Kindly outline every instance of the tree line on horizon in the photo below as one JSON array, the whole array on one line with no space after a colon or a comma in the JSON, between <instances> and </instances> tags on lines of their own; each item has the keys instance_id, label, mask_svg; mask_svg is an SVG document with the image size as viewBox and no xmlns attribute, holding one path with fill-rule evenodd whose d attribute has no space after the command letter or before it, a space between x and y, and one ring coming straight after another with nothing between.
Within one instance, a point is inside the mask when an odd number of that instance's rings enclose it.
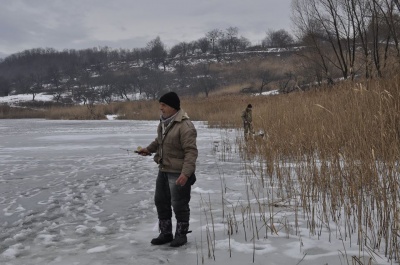
<instances>
[{"instance_id":1,"label":"tree line on horizon","mask_svg":"<svg viewBox=\"0 0 400 265\"><path fill-rule=\"evenodd\" d=\"M190 86L192 94L199 93L197 87L201 86L200 91L207 93L217 86L217 77L212 73L211 66L212 61L221 61L223 54L259 50L263 50L267 47L286 47L294 44L293 38L286 30L270 31L260 46L253 46L245 37L239 37L239 31L237 27L229 27L224 31L215 29L207 33L204 38L190 42L181 42L168 49L158 36L147 43L146 47L129 49L112 49L108 47L96 47L88 49L58 51L52 48L39 48L27 50L10 55L0 62L0 97L13 93L31 93L34 101L36 94L45 90L54 93L56 101L61 100L61 94L67 91L73 92L73 99L82 102L93 102L100 99L106 102L111 101L112 96L116 94L122 99L129 100L128 94L136 92L140 93L145 92L148 97L156 98L160 90L172 87L179 89ZM192 58L205 58L205 62L191 67L187 66L187 59ZM175 69L174 74L170 73L166 69L171 66ZM189 82L191 76L202 76ZM51 90L47 89L51 85Z\"/></svg>"}]
</instances>

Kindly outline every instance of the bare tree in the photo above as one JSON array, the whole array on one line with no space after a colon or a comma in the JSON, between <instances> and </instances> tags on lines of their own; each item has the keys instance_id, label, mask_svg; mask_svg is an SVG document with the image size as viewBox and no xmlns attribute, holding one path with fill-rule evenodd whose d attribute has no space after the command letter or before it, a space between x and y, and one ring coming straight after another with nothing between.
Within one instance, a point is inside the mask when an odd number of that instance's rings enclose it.
<instances>
[{"instance_id":1,"label":"bare tree","mask_svg":"<svg viewBox=\"0 0 400 265\"><path fill-rule=\"evenodd\" d=\"M397 52L396 56L400 61L400 14L396 12L396 5L400 13L400 6L398 0L372 0L375 7L380 10L377 16L379 23L379 29L380 27L385 34L386 31L386 38L380 35L379 39L386 39L387 46L392 41L394 42L394 46Z\"/></svg>"},{"instance_id":2,"label":"bare tree","mask_svg":"<svg viewBox=\"0 0 400 265\"><path fill-rule=\"evenodd\" d=\"M28 77L21 74L18 74L15 78L13 84L14 82L15 91L18 93L28 93L29 91L29 89L32 85L32 80L28 78Z\"/></svg>"},{"instance_id":3,"label":"bare tree","mask_svg":"<svg viewBox=\"0 0 400 265\"><path fill-rule=\"evenodd\" d=\"M295 83L297 83L295 79L296 79L294 74L290 71L283 74L283 77L280 77L278 82L279 90L279 91L284 92L290 92L295 89L299 87L297 86L296 88Z\"/></svg>"},{"instance_id":4,"label":"bare tree","mask_svg":"<svg viewBox=\"0 0 400 265\"><path fill-rule=\"evenodd\" d=\"M217 80L217 76L216 72L211 70L211 64L209 63L204 63L199 65L199 75L196 79L196 87L200 90L205 93L206 97L208 97L210 92L216 88L218 83Z\"/></svg>"},{"instance_id":5,"label":"bare tree","mask_svg":"<svg viewBox=\"0 0 400 265\"><path fill-rule=\"evenodd\" d=\"M175 66L176 72L175 70L177 77L178 85L180 89L184 88L186 85L186 78L188 74L188 68L183 58L180 58Z\"/></svg>"},{"instance_id":6,"label":"bare tree","mask_svg":"<svg viewBox=\"0 0 400 265\"><path fill-rule=\"evenodd\" d=\"M354 67L355 55L354 57L356 39L354 30L353 21L350 19L351 15L343 9L342 0L293 0L293 18L296 26L303 38L306 35L312 34L317 38L321 36L312 31L316 24L320 26L317 28L321 30L325 39L324 42L328 44L323 51L319 50L320 57L324 57L325 63L329 63L341 71L342 77L346 79L354 76L352 70Z\"/></svg>"},{"instance_id":7,"label":"bare tree","mask_svg":"<svg viewBox=\"0 0 400 265\"><path fill-rule=\"evenodd\" d=\"M142 66L140 76L138 80L138 84L140 87L141 92L145 93L146 97L150 99L156 100L161 92L165 90L166 84L166 77L165 79L166 72L164 72L157 70L156 70L143 67Z\"/></svg>"},{"instance_id":8,"label":"bare tree","mask_svg":"<svg viewBox=\"0 0 400 265\"><path fill-rule=\"evenodd\" d=\"M143 48L134 48L132 52L133 61L135 61L138 66L141 66L143 63L145 59L149 57L149 51L147 49Z\"/></svg>"},{"instance_id":9,"label":"bare tree","mask_svg":"<svg viewBox=\"0 0 400 265\"><path fill-rule=\"evenodd\" d=\"M97 84L90 75L90 71L84 71L84 70L80 72L79 78L73 91L73 97L76 101L83 102L83 104L87 107L89 111L90 111L92 115L94 111L94 106L97 101L99 101L100 95L99 97L99 92L97 88Z\"/></svg>"},{"instance_id":10,"label":"bare tree","mask_svg":"<svg viewBox=\"0 0 400 265\"><path fill-rule=\"evenodd\" d=\"M369 51L370 39L367 26L369 22L368 21L371 17L369 5L368 0L343 0L341 7L347 14L347 18L349 22L348 27L350 33L351 31L353 35L351 38L352 42L347 39L347 47L352 53L354 59L357 48L361 46L363 53L363 57L365 70L365 74L368 78L371 73L370 61L371 62ZM354 66L353 64L350 69L352 75L354 72ZM358 45L355 43L358 42Z\"/></svg>"},{"instance_id":11,"label":"bare tree","mask_svg":"<svg viewBox=\"0 0 400 265\"><path fill-rule=\"evenodd\" d=\"M205 52L209 51L210 47L210 42L207 38L203 37L205 38L200 38L197 42L198 47L200 48L203 53L207 53Z\"/></svg>"},{"instance_id":12,"label":"bare tree","mask_svg":"<svg viewBox=\"0 0 400 265\"><path fill-rule=\"evenodd\" d=\"M55 102L59 102L61 98L62 93L64 92L64 88L61 81L62 81L62 78L61 73L58 67L56 66L52 66L48 68L48 76L47 76L51 85L52 85L52 89L54 93L53 97L57 101Z\"/></svg>"},{"instance_id":13,"label":"bare tree","mask_svg":"<svg viewBox=\"0 0 400 265\"><path fill-rule=\"evenodd\" d=\"M396 5L399 12L400 12L400 4L399 0L393 0L393 1Z\"/></svg>"},{"instance_id":14,"label":"bare tree","mask_svg":"<svg viewBox=\"0 0 400 265\"><path fill-rule=\"evenodd\" d=\"M267 69L259 69L257 72L257 78L261 80L261 83L259 89L259 93L261 94L268 85L270 83L274 81L276 77L276 76L271 70Z\"/></svg>"},{"instance_id":15,"label":"bare tree","mask_svg":"<svg viewBox=\"0 0 400 265\"><path fill-rule=\"evenodd\" d=\"M117 93L121 99L126 99L124 100L129 101L129 94L135 92L135 88L138 87L138 74L135 72L131 71L129 74L125 73L120 76L116 79L115 88Z\"/></svg>"},{"instance_id":16,"label":"bare tree","mask_svg":"<svg viewBox=\"0 0 400 265\"><path fill-rule=\"evenodd\" d=\"M154 70L149 72L150 76L149 81L149 85L147 88L147 94L150 95L153 100L156 100L166 86L165 79L165 73L158 71L154 71Z\"/></svg>"},{"instance_id":17,"label":"bare tree","mask_svg":"<svg viewBox=\"0 0 400 265\"><path fill-rule=\"evenodd\" d=\"M294 43L294 39L293 38L286 30L283 29L275 31L271 30L267 31L267 35L265 38L262 42L263 46L271 47L284 48L288 47Z\"/></svg>"},{"instance_id":18,"label":"bare tree","mask_svg":"<svg viewBox=\"0 0 400 265\"><path fill-rule=\"evenodd\" d=\"M1 76L0 77L0 96L8 96L11 91L11 82L7 79Z\"/></svg>"},{"instance_id":19,"label":"bare tree","mask_svg":"<svg viewBox=\"0 0 400 265\"><path fill-rule=\"evenodd\" d=\"M31 81L32 85L30 87L26 87L29 89L25 92L31 94L32 94L32 101L35 101L35 98L38 93L42 91L43 91L44 79L45 79L44 76L39 73L31 73L29 78Z\"/></svg>"},{"instance_id":20,"label":"bare tree","mask_svg":"<svg viewBox=\"0 0 400 265\"><path fill-rule=\"evenodd\" d=\"M247 50L245 49L251 45L251 42L246 38L242 36L243 37L240 37L237 48L238 48L239 51L242 51Z\"/></svg>"},{"instance_id":21,"label":"bare tree","mask_svg":"<svg viewBox=\"0 0 400 265\"><path fill-rule=\"evenodd\" d=\"M298 37L306 48L302 50L297 54L309 62L309 66L313 68L317 65L321 68L326 79L331 83L332 77L332 72L331 68L334 66L330 63L330 58L326 51L329 49L328 38L323 27L319 22L319 20L315 18L314 11L307 3L309 2L293 0L293 18L294 24L296 24ZM303 62L303 66L306 67L308 66Z\"/></svg>"},{"instance_id":22,"label":"bare tree","mask_svg":"<svg viewBox=\"0 0 400 265\"><path fill-rule=\"evenodd\" d=\"M180 42L179 44L174 45L170 50L169 52L169 56L172 58L174 58L178 56L183 56L183 50Z\"/></svg>"},{"instance_id":23,"label":"bare tree","mask_svg":"<svg viewBox=\"0 0 400 265\"><path fill-rule=\"evenodd\" d=\"M226 38L228 46L228 50L229 52L236 51L239 42L238 35L238 31L239 31L237 27L230 27L226 29Z\"/></svg>"},{"instance_id":24,"label":"bare tree","mask_svg":"<svg viewBox=\"0 0 400 265\"><path fill-rule=\"evenodd\" d=\"M157 36L154 40L150 41L147 45L147 49L149 50L150 60L151 60L153 64L155 69L158 69L159 65L162 64L165 72L166 68L166 64L167 52L164 44L161 40L159 36Z\"/></svg>"},{"instance_id":25,"label":"bare tree","mask_svg":"<svg viewBox=\"0 0 400 265\"><path fill-rule=\"evenodd\" d=\"M369 78L375 75L382 78L385 67L386 68L392 43L394 42L397 50L397 55L399 58L400 51L398 45L399 41L398 39L399 33L397 29L399 25L396 21L395 4L393 0L344 0L343 5L351 15L349 18L352 22L358 43L358 47L361 47L362 51L363 59L365 70L365 76Z\"/></svg>"},{"instance_id":26,"label":"bare tree","mask_svg":"<svg viewBox=\"0 0 400 265\"><path fill-rule=\"evenodd\" d=\"M217 29L216 29L209 31L206 35L206 36L210 41L212 45L212 53L215 53L216 51L216 45L220 39L224 36L224 34L221 30Z\"/></svg>"},{"instance_id":27,"label":"bare tree","mask_svg":"<svg viewBox=\"0 0 400 265\"><path fill-rule=\"evenodd\" d=\"M297 32L304 41L305 37L313 41L308 43L308 51L313 49L318 56L321 64L326 70L332 66L340 71L343 78L349 78L353 79L359 69L364 68L364 73L367 78L371 78L375 75L379 77L383 75L383 70L387 65L393 45L400 59L399 34L399 25L398 14L395 13L396 1L392 0L292 0L293 21L296 26ZM318 25L319 32L313 31L314 25ZM361 55L361 61L355 60Z\"/></svg>"},{"instance_id":28,"label":"bare tree","mask_svg":"<svg viewBox=\"0 0 400 265\"><path fill-rule=\"evenodd\" d=\"M77 79L78 75L78 66L75 64L70 64L65 70L64 68L64 72L63 72L67 79L65 83L66 90L71 92L76 84Z\"/></svg>"},{"instance_id":29,"label":"bare tree","mask_svg":"<svg viewBox=\"0 0 400 265\"><path fill-rule=\"evenodd\" d=\"M95 82L99 96L100 99L106 103L109 104L111 103L113 99L113 95L116 91L116 81L117 79L113 73L109 72L106 73L97 78Z\"/></svg>"}]
</instances>

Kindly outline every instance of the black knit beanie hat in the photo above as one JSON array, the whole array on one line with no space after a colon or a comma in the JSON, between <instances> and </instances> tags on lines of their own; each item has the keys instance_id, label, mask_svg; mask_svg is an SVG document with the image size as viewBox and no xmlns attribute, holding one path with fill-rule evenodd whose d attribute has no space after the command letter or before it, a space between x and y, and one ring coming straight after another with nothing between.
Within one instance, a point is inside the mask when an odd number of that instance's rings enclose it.
<instances>
[{"instance_id":1,"label":"black knit beanie hat","mask_svg":"<svg viewBox=\"0 0 400 265\"><path fill-rule=\"evenodd\" d=\"M250 104L248 104L247 108L252 108L252 105Z\"/></svg>"},{"instance_id":2,"label":"black knit beanie hat","mask_svg":"<svg viewBox=\"0 0 400 265\"><path fill-rule=\"evenodd\" d=\"M180 110L180 100L178 96L175 92L169 92L160 97L159 102L162 103L160 102L164 103L177 110Z\"/></svg>"}]
</instances>

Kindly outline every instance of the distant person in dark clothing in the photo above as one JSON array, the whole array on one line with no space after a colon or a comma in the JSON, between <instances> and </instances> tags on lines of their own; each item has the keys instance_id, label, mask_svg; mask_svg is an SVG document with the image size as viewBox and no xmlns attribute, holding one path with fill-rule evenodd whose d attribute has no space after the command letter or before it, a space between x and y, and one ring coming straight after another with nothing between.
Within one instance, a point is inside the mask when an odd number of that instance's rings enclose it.
<instances>
[{"instance_id":1,"label":"distant person in dark clothing","mask_svg":"<svg viewBox=\"0 0 400 265\"><path fill-rule=\"evenodd\" d=\"M248 104L246 108L242 113L242 115L241 117L243 121L244 127L244 134L245 140L248 140L249 135L254 133L252 121L252 105L250 104Z\"/></svg>"}]
</instances>

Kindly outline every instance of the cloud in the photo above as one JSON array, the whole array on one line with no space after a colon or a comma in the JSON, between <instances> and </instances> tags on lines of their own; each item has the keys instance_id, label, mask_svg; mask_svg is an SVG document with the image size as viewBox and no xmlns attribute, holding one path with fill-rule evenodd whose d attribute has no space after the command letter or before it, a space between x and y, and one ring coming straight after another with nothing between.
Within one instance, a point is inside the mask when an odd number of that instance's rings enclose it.
<instances>
[{"instance_id":1,"label":"cloud","mask_svg":"<svg viewBox=\"0 0 400 265\"><path fill-rule=\"evenodd\" d=\"M40 47L51 47L59 50L66 49L81 49L102 46L108 46L112 48L138 48L145 47L146 43L158 36L169 47L182 41L193 41L205 36L207 32L213 29L224 30L231 26L239 28L239 35L247 38L252 42L261 41L265 36L265 32L269 29L289 29L290 23L290 0L254 0L250 1L228 0L199 1L187 0L152 1L144 0L72 0L68 1L60 0L41 0L37 1L23 0L14 0L3 6L0 12L0 53L12 53L28 49Z\"/></svg>"}]
</instances>

